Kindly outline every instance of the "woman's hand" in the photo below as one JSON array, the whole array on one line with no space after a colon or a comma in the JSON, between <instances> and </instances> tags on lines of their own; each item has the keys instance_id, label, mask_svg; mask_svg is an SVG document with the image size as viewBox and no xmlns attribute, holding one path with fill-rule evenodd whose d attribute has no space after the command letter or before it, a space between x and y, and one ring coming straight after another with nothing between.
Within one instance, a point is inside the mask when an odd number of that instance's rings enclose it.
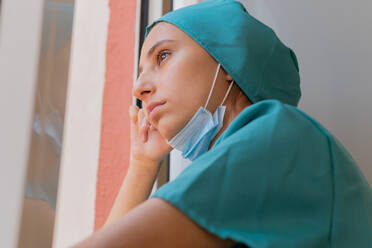
<instances>
[{"instance_id":1,"label":"woman's hand","mask_svg":"<svg viewBox=\"0 0 372 248\"><path fill-rule=\"evenodd\" d=\"M145 116L144 109L140 109L136 106L131 105L129 109L131 124L131 160L137 162L145 164L159 164L172 149L172 147L167 143L165 138L161 136L157 129L150 124Z\"/></svg>"}]
</instances>

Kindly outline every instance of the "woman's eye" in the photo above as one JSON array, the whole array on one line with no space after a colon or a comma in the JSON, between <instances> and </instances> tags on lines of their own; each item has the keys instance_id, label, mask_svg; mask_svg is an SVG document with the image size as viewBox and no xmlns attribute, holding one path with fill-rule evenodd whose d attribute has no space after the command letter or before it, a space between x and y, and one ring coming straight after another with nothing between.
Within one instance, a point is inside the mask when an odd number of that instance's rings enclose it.
<instances>
[{"instance_id":1,"label":"woman's eye","mask_svg":"<svg viewBox=\"0 0 372 248\"><path fill-rule=\"evenodd\" d=\"M165 58L166 60L166 57L170 54L167 50L163 50L159 52L157 56L157 61L159 65Z\"/></svg>"}]
</instances>

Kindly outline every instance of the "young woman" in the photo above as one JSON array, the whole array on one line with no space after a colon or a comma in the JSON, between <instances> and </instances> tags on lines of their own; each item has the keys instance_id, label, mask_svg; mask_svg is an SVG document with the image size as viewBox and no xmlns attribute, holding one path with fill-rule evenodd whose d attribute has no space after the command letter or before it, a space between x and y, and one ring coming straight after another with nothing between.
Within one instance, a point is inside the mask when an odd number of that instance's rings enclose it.
<instances>
[{"instance_id":1,"label":"young woman","mask_svg":"<svg viewBox=\"0 0 372 248\"><path fill-rule=\"evenodd\" d=\"M239 2L231 0L207 1L168 13L147 27L146 38L141 51L139 76L132 93L143 102L143 108L131 107L131 159L128 173L104 228L74 247L291 247L372 247L372 190L352 158L335 137L313 119L296 108L301 95L299 71L296 57L293 51L282 43L271 29L250 16ZM173 148L180 150L185 158L193 161L176 179L164 185L149 197L161 161Z\"/></svg>"}]
</instances>

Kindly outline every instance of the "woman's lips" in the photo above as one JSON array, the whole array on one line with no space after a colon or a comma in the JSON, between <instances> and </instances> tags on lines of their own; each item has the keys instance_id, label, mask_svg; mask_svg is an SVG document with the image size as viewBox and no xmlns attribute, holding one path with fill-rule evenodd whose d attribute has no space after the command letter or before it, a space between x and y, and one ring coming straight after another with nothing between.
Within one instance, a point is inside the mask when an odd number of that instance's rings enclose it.
<instances>
[{"instance_id":1,"label":"woman's lips","mask_svg":"<svg viewBox=\"0 0 372 248\"><path fill-rule=\"evenodd\" d=\"M156 114L159 110L165 103L164 101L162 102L157 102L151 103L147 106L148 118L150 120L152 120L155 116Z\"/></svg>"}]
</instances>

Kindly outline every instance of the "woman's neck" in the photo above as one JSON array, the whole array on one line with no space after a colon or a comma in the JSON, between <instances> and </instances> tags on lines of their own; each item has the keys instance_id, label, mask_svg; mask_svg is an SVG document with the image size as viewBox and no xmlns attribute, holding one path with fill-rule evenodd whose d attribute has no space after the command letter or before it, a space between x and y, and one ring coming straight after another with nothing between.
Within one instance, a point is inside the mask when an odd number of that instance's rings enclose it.
<instances>
[{"instance_id":1,"label":"woman's neck","mask_svg":"<svg viewBox=\"0 0 372 248\"><path fill-rule=\"evenodd\" d=\"M231 94L231 96L226 99L226 108L224 117L223 126L219 131L212 141L210 145L208 150L212 148L214 144L220 136L228 127L231 123L241 112L243 110L248 106L252 104L246 96L240 90L236 93L235 94Z\"/></svg>"}]
</instances>

